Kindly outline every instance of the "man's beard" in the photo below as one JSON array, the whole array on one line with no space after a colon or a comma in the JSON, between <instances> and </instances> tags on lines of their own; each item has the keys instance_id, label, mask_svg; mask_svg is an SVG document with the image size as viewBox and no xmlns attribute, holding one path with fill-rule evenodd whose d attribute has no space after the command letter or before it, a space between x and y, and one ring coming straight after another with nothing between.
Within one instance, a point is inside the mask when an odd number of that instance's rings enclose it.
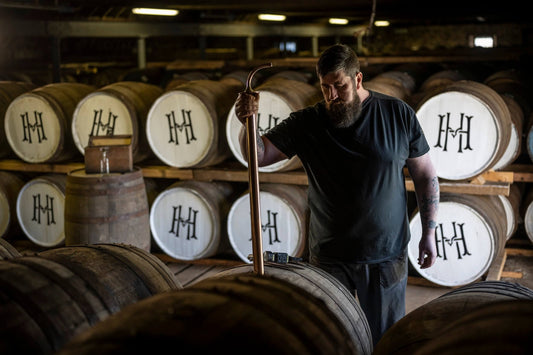
<instances>
[{"instance_id":1,"label":"man's beard","mask_svg":"<svg viewBox=\"0 0 533 355\"><path fill-rule=\"evenodd\" d=\"M359 96L354 92L354 97L352 101L348 103L341 101L342 100L327 103L326 107L330 119L330 123L333 127L338 128L345 128L350 126L354 124L361 115L361 102Z\"/></svg>"}]
</instances>

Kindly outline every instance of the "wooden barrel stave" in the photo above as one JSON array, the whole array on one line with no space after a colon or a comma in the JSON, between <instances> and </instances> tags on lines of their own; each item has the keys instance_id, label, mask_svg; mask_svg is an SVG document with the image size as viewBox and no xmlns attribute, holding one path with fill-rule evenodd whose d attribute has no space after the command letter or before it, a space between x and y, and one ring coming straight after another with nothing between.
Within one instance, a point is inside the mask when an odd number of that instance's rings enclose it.
<instances>
[{"instance_id":1,"label":"wooden barrel stave","mask_svg":"<svg viewBox=\"0 0 533 355\"><path fill-rule=\"evenodd\" d=\"M334 313L335 317L342 326L349 334L348 338L356 347L356 353L361 354L372 353L373 344L369 326L367 322L366 317L358 302L355 298L336 278L319 268L307 263L293 263L287 264L265 263L265 275L272 278L286 281L292 284L324 302L329 309ZM226 277L232 275L251 274L254 272L253 265L243 265L229 268L212 277Z\"/></svg>"},{"instance_id":2,"label":"wooden barrel stave","mask_svg":"<svg viewBox=\"0 0 533 355\"><path fill-rule=\"evenodd\" d=\"M355 344L349 333L338 320L332 310L321 300L300 287L280 278L248 274L228 275L207 279L176 292L168 292L143 300L112 316L74 339L61 350L58 354L88 354L97 350L102 354L140 350L161 351L178 342L181 351L204 353L231 349L232 353L289 354L319 353L352 354L371 354L372 345L369 333L362 334L363 344ZM349 294L353 303L355 298ZM366 323L364 317L360 323Z\"/></svg>"},{"instance_id":3,"label":"wooden barrel stave","mask_svg":"<svg viewBox=\"0 0 533 355\"><path fill-rule=\"evenodd\" d=\"M126 306L153 295L181 288L170 271L159 259L140 249L131 246L103 244L99 245L65 247L52 249L30 256L22 256L12 260L0 261L0 297L3 301L0 307L0 314L8 316L0 327L0 350L4 353L13 353L52 354L61 348L70 338L90 328Z\"/></svg>"},{"instance_id":4,"label":"wooden barrel stave","mask_svg":"<svg viewBox=\"0 0 533 355\"><path fill-rule=\"evenodd\" d=\"M17 249L8 241L3 238L0 238L0 260L5 260L20 257L21 255Z\"/></svg>"},{"instance_id":5,"label":"wooden barrel stave","mask_svg":"<svg viewBox=\"0 0 533 355\"><path fill-rule=\"evenodd\" d=\"M7 140L4 125L6 109L14 99L20 95L32 90L36 87L34 84L16 81L0 81L0 158L15 158L16 156L9 144Z\"/></svg>"},{"instance_id":6,"label":"wooden barrel stave","mask_svg":"<svg viewBox=\"0 0 533 355\"><path fill-rule=\"evenodd\" d=\"M105 243L123 243L132 245L148 251L150 250L150 238L149 211L146 190L141 169L136 167L132 172L118 174L86 174L84 169L73 170L67 175L65 201L65 245Z\"/></svg>"},{"instance_id":7,"label":"wooden barrel stave","mask_svg":"<svg viewBox=\"0 0 533 355\"><path fill-rule=\"evenodd\" d=\"M24 179L16 173L4 171L0 171L0 238L11 238L16 239L21 231L17 217L16 208L17 198L25 183Z\"/></svg>"},{"instance_id":8,"label":"wooden barrel stave","mask_svg":"<svg viewBox=\"0 0 533 355\"><path fill-rule=\"evenodd\" d=\"M527 236L533 244L533 189L530 188L523 192L524 194L523 202L522 202L520 215L522 216L523 220L524 228Z\"/></svg>"},{"instance_id":9,"label":"wooden barrel stave","mask_svg":"<svg viewBox=\"0 0 533 355\"><path fill-rule=\"evenodd\" d=\"M465 355L474 353L493 354L530 354L533 350L531 336L533 329L533 300L512 300L485 305L468 313L453 321L441 330L445 336L436 337L430 340L415 353L419 355L440 354L447 355Z\"/></svg>"},{"instance_id":10,"label":"wooden barrel stave","mask_svg":"<svg viewBox=\"0 0 533 355\"><path fill-rule=\"evenodd\" d=\"M462 315L467 314L485 305L506 301L519 300L533 300L533 290L515 283L500 281L481 281L454 289L412 311L390 328L383 336L374 349L374 355L402 355L413 354L432 339L440 337L444 328Z\"/></svg>"}]
</instances>

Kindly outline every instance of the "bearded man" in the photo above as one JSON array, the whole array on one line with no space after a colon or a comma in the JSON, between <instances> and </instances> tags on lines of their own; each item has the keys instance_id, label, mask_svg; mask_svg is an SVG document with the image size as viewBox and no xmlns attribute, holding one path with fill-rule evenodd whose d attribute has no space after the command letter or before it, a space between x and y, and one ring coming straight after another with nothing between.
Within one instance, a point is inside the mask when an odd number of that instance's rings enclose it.
<instances>
[{"instance_id":1,"label":"bearded man","mask_svg":"<svg viewBox=\"0 0 533 355\"><path fill-rule=\"evenodd\" d=\"M406 165L414 183L417 202L422 222L422 236L419 246L419 264L422 269L432 266L436 260L435 231L439 199L438 179L429 155L430 148L413 109L404 102L396 98L365 89L358 59L355 53L349 46L338 44L328 48L319 57L316 68L324 100L314 105L295 112L261 137L258 133L257 152L258 166L264 166L298 155L308 176L308 204L310 212L308 240L309 262L328 272L339 280L358 300L367 318L375 345L387 329L405 315L405 293L407 281L407 248L410 237L405 181L403 169ZM243 124L241 135L241 149L246 157L246 119L252 115L257 117L259 94L242 92L236 100L236 115Z\"/></svg>"}]
</instances>

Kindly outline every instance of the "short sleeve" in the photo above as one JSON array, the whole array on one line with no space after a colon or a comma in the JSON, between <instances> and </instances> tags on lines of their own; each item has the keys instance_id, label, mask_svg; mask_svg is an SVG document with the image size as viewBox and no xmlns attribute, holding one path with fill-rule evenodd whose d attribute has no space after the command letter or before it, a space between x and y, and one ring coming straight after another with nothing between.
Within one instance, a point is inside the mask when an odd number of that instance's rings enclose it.
<instances>
[{"instance_id":1,"label":"short sleeve","mask_svg":"<svg viewBox=\"0 0 533 355\"><path fill-rule=\"evenodd\" d=\"M423 130L415 113L411 108L410 111L411 112L410 119L410 137L409 154L409 158L413 158L421 156L428 152L430 149L429 145L425 136Z\"/></svg>"},{"instance_id":2,"label":"short sleeve","mask_svg":"<svg viewBox=\"0 0 533 355\"><path fill-rule=\"evenodd\" d=\"M310 125L314 120L317 114L317 109L314 107L309 107L298 111L292 112L289 117L282 121L264 134L275 146L289 158L291 158L298 153L298 149L304 144L303 139L304 132L308 131Z\"/></svg>"}]
</instances>

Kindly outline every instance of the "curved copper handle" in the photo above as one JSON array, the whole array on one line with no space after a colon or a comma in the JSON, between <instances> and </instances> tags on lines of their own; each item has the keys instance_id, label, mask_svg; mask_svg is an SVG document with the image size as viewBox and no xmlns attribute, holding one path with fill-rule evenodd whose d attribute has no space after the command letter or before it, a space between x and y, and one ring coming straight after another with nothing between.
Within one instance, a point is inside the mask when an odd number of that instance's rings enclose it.
<instances>
[{"instance_id":1,"label":"curved copper handle","mask_svg":"<svg viewBox=\"0 0 533 355\"><path fill-rule=\"evenodd\" d=\"M248 75L246 83L245 90L248 93L252 93L253 91L251 87L251 82L253 77L259 70L267 68L272 67L272 63L268 63L259 66L252 70Z\"/></svg>"}]
</instances>

